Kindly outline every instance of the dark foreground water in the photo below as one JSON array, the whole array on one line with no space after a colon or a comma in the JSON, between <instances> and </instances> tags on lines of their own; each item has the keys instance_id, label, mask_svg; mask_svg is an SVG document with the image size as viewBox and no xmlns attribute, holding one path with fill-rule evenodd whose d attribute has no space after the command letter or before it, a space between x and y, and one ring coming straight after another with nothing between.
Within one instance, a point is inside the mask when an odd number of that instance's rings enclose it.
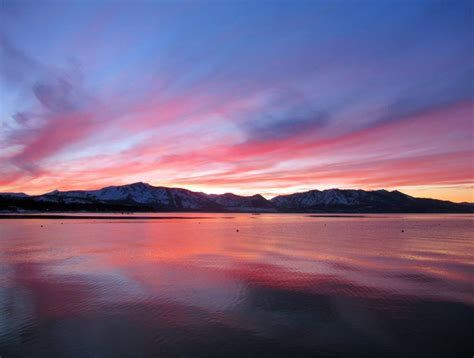
<instances>
[{"instance_id":1,"label":"dark foreground water","mask_svg":"<svg viewBox=\"0 0 474 358\"><path fill-rule=\"evenodd\" d=\"M384 215L338 218L295 215L205 214L171 214L172 219L135 219L131 216L100 219L0 219L0 357L250 357L305 356L322 357L472 357L474 353L474 262L473 215Z\"/></svg>"}]
</instances>

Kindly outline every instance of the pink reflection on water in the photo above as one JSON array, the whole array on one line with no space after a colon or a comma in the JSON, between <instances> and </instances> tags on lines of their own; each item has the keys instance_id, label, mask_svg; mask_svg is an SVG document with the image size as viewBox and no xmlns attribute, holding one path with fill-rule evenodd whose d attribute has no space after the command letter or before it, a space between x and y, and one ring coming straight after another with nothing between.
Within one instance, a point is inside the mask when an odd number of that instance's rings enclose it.
<instances>
[{"instance_id":1,"label":"pink reflection on water","mask_svg":"<svg viewBox=\"0 0 474 358\"><path fill-rule=\"evenodd\" d=\"M62 314L83 306L74 301L120 302L139 299L175 301L208 309L222 309L231 307L245 298L246 286L255 285L310 292L362 297L401 296L446 299L473 304L474 300L473 288L474 266L471 216L438 216L434 215L378 216L363 218L316 218L298 215L261 215L257 217L244 214L224 219L219 215L205 214L212 219L141 221L127 220L116 222L104 222L97 220L4 220L1 225L1 235L9 239L1 241L3 277L2 284L27 286L38 295L40 314Z\"/></svg>"},{"instance_id":2,"label":"pink reflection on water","mask_svg":"<svg viewBox=\"0 0 474 358\"><path fill-rule=\"evenodd\" d=\"M418 352L421 342L431 342L424 350L428 356L470 351L467 335L474 314L472 216L394 215L357 218L317 218L300 215L233 215L232 219L206 213L209 219L111 220L78 219L56 220L43 219L1 220L0 226L0 350L14 355L20 352L26 356L49 356L53 349L67 356L81 355L119 356L125 352L133 352L138 356L255 356L262 352L275 356L314 356L323 351L335 357L376 350L382 356L403 356L408 352Z\"/></svg>"}]
</instances>

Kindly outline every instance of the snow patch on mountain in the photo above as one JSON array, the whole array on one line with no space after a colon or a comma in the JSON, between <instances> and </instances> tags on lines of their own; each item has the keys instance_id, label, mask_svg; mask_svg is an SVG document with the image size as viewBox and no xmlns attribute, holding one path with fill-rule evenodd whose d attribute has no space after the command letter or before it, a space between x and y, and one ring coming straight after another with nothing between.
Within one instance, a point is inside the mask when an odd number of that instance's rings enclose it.
<instances>
[{"instance_id":1,"label":"snow patch on mountain","mask_svg":"<svg viewBox=\"0 0 474 358\"><path fill-rule=\"evenodd\" d=\"M1 204L8 208L17 207L19 211L23 208L37 210L87 210L96 211L100 210L161 211L222 211L245 212L470 212L473 208L472 204L457 204L441 200L415 198L397 191L378 190L374 191L329 189L323 191L315 190L287 195L282 195L269 200L260 195L242 196L229 193L218 195L192 191L180 188L157 187L142 182L120 186L111 186L96 190L53 191L42 195L30 196L23 193L0 193Z\"/></svg>"}]
</instances>

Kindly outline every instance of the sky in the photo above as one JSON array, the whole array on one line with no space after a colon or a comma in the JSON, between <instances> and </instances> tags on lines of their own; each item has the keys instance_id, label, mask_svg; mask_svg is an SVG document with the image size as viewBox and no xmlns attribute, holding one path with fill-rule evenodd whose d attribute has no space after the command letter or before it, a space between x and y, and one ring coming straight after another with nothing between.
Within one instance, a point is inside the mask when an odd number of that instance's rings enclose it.
<instances>
[{"instance_id":1,"label":"sky","mask_svg":"<svg viewBox=\"0 0 474 358\"><path fill-rule=\"evenodd\" d=\"M37 194L54 190L93 189L139 181L212 193L261 194L267 197L312 189L347 188L400 190L410 195L460 201L474 201L474 105L473 2L460 0L454 1L374 1L290 1L194 1L0 0L0 190Z\"/></svg>"}]
</instances>

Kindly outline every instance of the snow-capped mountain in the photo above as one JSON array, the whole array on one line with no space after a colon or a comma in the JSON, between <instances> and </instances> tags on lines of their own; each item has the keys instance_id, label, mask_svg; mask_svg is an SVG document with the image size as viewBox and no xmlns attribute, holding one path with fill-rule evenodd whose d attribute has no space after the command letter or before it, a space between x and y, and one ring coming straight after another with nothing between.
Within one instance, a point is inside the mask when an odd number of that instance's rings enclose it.
<instances>
[{"instance_id":1,"label":"snow-capped mountain","mask_svg":"<svg viewBox=\"0 0 474 358\"><path fill-rule=\"evenodd\" d=\"M456 204L451 202L431 199L422 199L413 197L397 191L378 190L376 191L352 190L330 189L322 191L315 190L287 195L282 195L271 199L271 202L282 211L293 212L435 212L464 211L467 209L461 204Z\"/></svg>"},{"instance_id":2,"label":"snow-capped mountain","mask_svg":"<svg viewBox=\"0 0 474 358\"><path fill-rule=\"evenodd\" d=\"M122 186L111 186L97 190L87 191L54 191L37 197L37 200L46 202L67 203L74 204L86 203L121 204L131 206L137 205L142 206L149 207L155 210L189 210L212 209L218 209L218 207L210 200L206 194L179 188L155 187L145 183L141 182Z\"/></svg>"},{"instance_id":3,"label":"snow-capped mountain","mask_svg":"<svg viewBox=\"0 0 474 358\"><path fill-rule=\"evenodd\" d=\"M361 190L348 190L330 189L325 191L313 190L302 193L298 193L287 195L278 196L272 199L271 201L278 206L290 208L303 208L301 209L311 208L317 206L336 206L340 205L344 206L353 205L359 205L366 202L371 202L381 200L390 196L390 192L383 190L370 192Z\"/></svg>"},{"instance_id":4,"label":"snow-capped mountain","mask_svg":"<svg viewBox=\"0 0 474 358\"><path fill-rule=\"evenodd\" d=\"M37 201L72 204L90 204L98 202L102 203L125 204L132 205L137 204L151 207L155 210L222 210L226 209L234 211L276 211L275 207L270 202L260 195L256 195L247 197L228 193L220 195L212 194L208 195L200 192L193 192L185 189L177 188L157 187L141 182L122 186L112 186L97 190L87 191L68 191L62 192L57 190L37 197Z\"/></svg>"},{"instance_id":5,"label":"snow-capped mountain","mask_svg":"<svg viewBox=\"0 0 474 358\"><path fill-rule=\"evenodd\" d=\"M229 193L219 195L202 193L179 188L157 187L141 182L122 186L111 186L96 190L54 191L41 195L31 196L21 193L0 193L0 210L5 211L25 210L46 211L202 211L259 212L374 212L473 212L474 206L469 204L458 204L450 202L431 199L421 199L412 197L397 191L378 190L374 191L333 189L321 191L315 190L287 195L282 195L269 200L258 194L251 196L241 196Z\"/></svg>"}]
</instances>

